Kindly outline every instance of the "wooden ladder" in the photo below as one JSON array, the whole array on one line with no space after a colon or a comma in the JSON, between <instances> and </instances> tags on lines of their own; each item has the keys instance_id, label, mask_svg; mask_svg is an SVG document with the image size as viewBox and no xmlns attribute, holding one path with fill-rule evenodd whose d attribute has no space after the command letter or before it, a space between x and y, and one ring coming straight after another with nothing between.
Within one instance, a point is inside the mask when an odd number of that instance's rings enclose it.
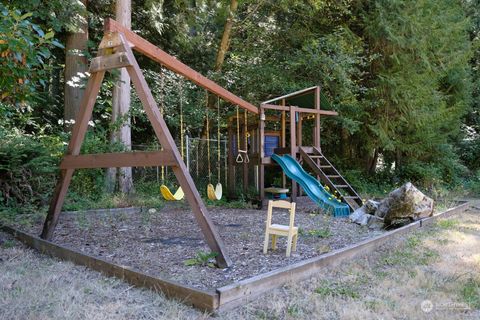
<instances>
[{"instance_id":1,"label":"wooden ladder","mask_svg":"<svg viewBox=\"0 0 480 320\"><path fill-rule=\"evenodd\" d=\"M349 206L353 210L357 209L363 204L360 196L332 164L322 153L320 149L315 147L299 147L300 155L303 160L314 172L320 179L323 184L328 186L332 193L336 191Z\"/></svg>"}]
</instances>

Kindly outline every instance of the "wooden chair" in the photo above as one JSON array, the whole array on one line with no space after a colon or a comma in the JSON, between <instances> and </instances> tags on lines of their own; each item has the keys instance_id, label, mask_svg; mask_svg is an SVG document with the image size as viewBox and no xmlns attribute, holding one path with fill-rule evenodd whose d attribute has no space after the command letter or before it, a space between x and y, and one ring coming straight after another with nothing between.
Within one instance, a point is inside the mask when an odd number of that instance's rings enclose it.
<instances>
[{"instance_id":1,"label":"wooden chair","mask_svg":"<svg viewBox=\"0 0 480 320\"><path fill-rule=\"evenodd\" d=\"M276 246L277 236L284 236L288 237L287 243L286 256L289 257L291 252L291 250L296 251L296 248L298 236L298 227L294 227L294 223L296 203L294 202L291 203L287 201L281 200L276 201L270 200L268 203L268 213L267 217L266 226L264 246L264 254L267 254L269 239L270 235L272 235L272 249L275 250ZM273 208L279 208L288 209L290 213L289 225L272 224L272 216Z\"/></svg>"}]
</instances>

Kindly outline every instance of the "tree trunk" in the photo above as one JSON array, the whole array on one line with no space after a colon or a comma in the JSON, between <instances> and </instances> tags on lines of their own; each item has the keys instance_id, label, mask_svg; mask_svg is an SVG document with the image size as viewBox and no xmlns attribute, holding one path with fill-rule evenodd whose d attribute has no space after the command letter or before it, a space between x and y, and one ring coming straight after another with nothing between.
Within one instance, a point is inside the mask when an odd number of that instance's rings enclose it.
<instances>
[{"instance_id":1,"label":"tree trunk","mask_svg":"<svg viewBox=\"0 0 480 320\"><path fill-rule=\"evenodd\" d=\"M231 36L231 32L233 27L234 17L238 7L238 0L231 0L229 11L229 14L226 21L224 28L222 37L219 48L218 47L217 55L214 67L214 71L220 71L223 65L225 58L226 53L229 47Z\"/></svg>"},{"instance_id":2,"label":"tree trunk","mask_svg":"<svg viewBox=\"0 0 480 320\"><path fill-rule=\"evenodd\" d=\"M122 68L118 79L113 89L112 100L112 121L115 122L125 117L129 110L130 106L130 78L127 71L123 68ZM118 173L118 181L120 191L127 194L133 192L132 167L127 167L125 168L120 168L117 172L116 168L108 168L106 186L107 184L107 191L114 191L116 178ZM131 28L131 0L117 0L116 5L116 20L121 24L129 29ZM131 137L130 118L128 117L122 121L123 123L118 132L113 132L111 138L112 142L118 141L122 143L127 151L131 150Z\"/></svg>"},{"instance_id":3,"label":"tree trunk","mask_svg":"<svg viewBox=\"0 0 480 320\"><path fill-rule=\"evenodd\" d=\"M224 63L226 54L229 48L230 41L233 27L235 14L237 10L238 6L238 0L231 0L229 9L229 13L227 19L225 23L223 32L220 44L218 49L214 66L213 70L216 72L220 72ZM209 94L208 97L208 109L216 109L216 96ZM204 121L203 130L202 128L201 137L202 139L206 138L206 121Z\"/></svg>"},{"instance_id":4,"label":"tree trunk","mask_svg":"<svg viewBox=\"0 0 480 320\"><path fill-rule=\"evenodd\" d=\"M367 162L366 171L368 175L373 175L375 172L378 161L379 151L378 153L378 148L375 148L372 156L369 155L367 159Z\"/></svg>"},{"instance_id":5,"label":"tree trunk","mask_svg":"<svg viewBox=\"0 0 480 320\"><path fill-rule=\"evenodd\" d=\"M87 4L87 0L81 0L81 1L85 8L82 20L77 27L76 32L72 32L67 35L66 44L66 51L64 77L65 77L64 94L64 111L65 129L69 130L73 127L71 120L75 120L78 113L84 89L81 87L87 68L87 58L85 54L87 49L88 35Z\"/></svg>"}]
</instances>

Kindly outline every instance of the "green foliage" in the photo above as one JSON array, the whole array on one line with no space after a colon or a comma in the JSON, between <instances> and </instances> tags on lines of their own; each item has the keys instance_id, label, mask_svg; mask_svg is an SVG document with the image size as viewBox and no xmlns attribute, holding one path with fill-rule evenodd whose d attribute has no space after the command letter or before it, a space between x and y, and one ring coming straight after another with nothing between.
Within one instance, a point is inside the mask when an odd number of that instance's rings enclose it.
<instances>
[{"instance_id":1,"label":"green foliage","mask_svg":"<svg viewBox=\"0 0 480 320\"><path fill-rule=\"evenodd\" d=\"M58 152L62 147L61 142L57 139L52 139L48 137L39 137L27 134L18 131L6 132L0 128L0 139L2 142L0 145L0 206L15 207L21 212L32 210L36 207L44 205L47 203L54 187L56 173L56 169L58 165Z\"/></svg>"},{"instance_id":2,"label":"green foliage","mask_svg":"<svg viewBox=\"0 0 480 320\"><path fill-rule=\"evenodd\" d=\"M311 236L321 238L328 238L332 236L330 229L326 228L322 229L315 229L307 230L299 229L299 234L303 236Z\"/></svg>"},{"instance_id":3,"label":"green foliage","mask_svg":"<svg viewBox=\"0 0 480 320\"><path fill-rule=\"evenodd\" d=\"M325 281L323 281L321 285L315 289L315 293L316 293L323 297L333 296L336 297L345 297L353 299L357 299L361 296L357 289L353 286L346 283L340 283Z\"/></svg>"},{"instance_id":4,"label":"green foliage","mask_svg":"<svg viewBox=\"0 0 480 320\"><path fill-rule=\"evenodd\" d=\"M461 290L461 295L464 301L473 309L480 309L480 279L476 278L469 278L463 286Z\"/></svg>"},{"instance_id":5,"label":"green foliage","mask_svg":"<svg viewBox=\"0 0 480 320\"><path fill-rule=\"evenodd\" d=\"M0 4L0 41L0 72L2 76L0 79L0 86L2 90L0 97L0 102L14 105L20 108L26 109L31 108L31 103L40 100L42 91L41 88L46 86L48 70L51 67L46 63L51 57L50 47L54 46L63 47L60 43L54 39L54 31L45 31L38 25L31 22L32 13L27 13L23 14L18 10L14 9L10 10L2 4Z\"/></svg>"},{"instance_id":6,"label":"green foliage","mask_svg":"<svg viewBox=\"0 0 480 320\"><path fill-rule=\"evenodd\" d=\"M364 194L382 196L408 179L434 195L461 185L475 192L480 192L479 160L480 156L480 74L480 8L478 1L423 0L410 2L390 0L364 1L294 0L240 1L224 66L220 72L211 72L228 11L228 2L212 1L147 1L134 1L132 13L133 27L145 38L252 103L314 85L322 85L322 108L339 110L340 117L322 117L322 149L342 170L348 180ZM54 181L54 168L69 136L61 133L63 73L64 53L56 37L63 38L65 32L75 31L85 12L81 1L65 0L14 0L0 4L0 74L0 126L9 132L8 143L0 147L5 152L22 139L22 147L0 159L10 167L26 167L31 171L52 169L45 176ZM179 118L181 101L185 118L185 134L201 136L206 114L204 90L150 61L138 58L155 98L165 111L164 117L175 138L180 136ZM103 196L104 170L80 170L75 174L65 207L69 209L139 203L159 205L157 184L146 180L136 181L138 201L118 195ZM123 150L121 146L110 146L109 131L119 127L126 117L111 124L111 93L113 75L108 75L98 98L92 122L95 127L88 134L82 151L92 153ZM95 48L103 34L101 26L104 18L113 16L114 0L88 1L90 47ZM36 181L31 183L38 194L32 197L18 170L15 174L19 196L2 196L3 205L16 205L28 202L37 205L45 202L51 192L51 182L45 183L45 192ZM153 145L153 132L137 96L133 93L130 113L135 144ZM222 102L220 127L224 130L227 118L235 108ZM240 201L229 204L223 202L210 204L244 208L248 203ZM311 140L311 125L305 121L304 144ZM14 156L16 152L34 157L28 162L25 157ZM245 196L256 197L256 190L249 191Z\"/></svg>"},{"instance_id":7,"label":"green foliage","mask_svg":"<svg viewBox=\"0 0 480 320\"><path fill-rule=\"evenodd\" d=\"M204 266L215 267L214 262L214 258L219 255L218 254L217 252L206 252L200 251L196 254L195 258L188 259L183 262L187 266Z\"/></svg>"},{"instance_id":8,"label":"green foliage","mask_svg":"<svg viewBox=\"0 0 480 320\"><path fill-rule=\"evenodd\" d=\"M451 229L455 227L459 224L459 221L455 219L446 219L438 221L436 225L439 227L443 229Z\"/></svg>"},{"instance_id":9,"label":"green foliage","mask_svg":"<svg viewBox=\"0 0 480 320\"><path fill-rule=\"evenodd\" d=\"M384 156L387 163L395 163L395 170L402 179L415 178L423 183L435 178L442 178L448 183L452 182L453 176L458 175L458 158L452 155L450 142L458 137L461 120L467 109L471 92L468 63L471 56L470 42L468 36L469 25L461 4L448 1L433 1L427 0L411 2L385 1L378 1L364 13L365 30L369 45L377 56L373 59L370 67L374 73L374 77L370 83L371 89L366 98L375 102L370 109L376 116L369 118L366 127L373 140Z\"/></svg>"}]
</instances>

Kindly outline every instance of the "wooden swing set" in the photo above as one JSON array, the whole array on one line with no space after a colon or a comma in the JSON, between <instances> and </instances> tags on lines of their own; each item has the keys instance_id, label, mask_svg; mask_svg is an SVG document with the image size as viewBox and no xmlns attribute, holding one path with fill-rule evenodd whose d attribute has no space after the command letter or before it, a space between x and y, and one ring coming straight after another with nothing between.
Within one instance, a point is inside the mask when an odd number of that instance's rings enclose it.
<instances>
[{"instance_id":1,"label":"wooden swing set","mask_svg":"<svg viewBox=\"0 0 480 320\"><path fill-rule=\"evenodd\" d=\"M227 101L255 114L259 113L258 108L233 94L176 59L141 37L111 19L107 19L105 25L105 34L100 44L97 57L92 60L89 71L91 75L88 81L66 153L60 165L60 177L55 190L41 234L41 238L51 241L75 169L92 168L163 166L172 167L173 171L192 210L198 224L211 250L217 253L216 259L219 267L230 267L232 263L227 254L224 245L197 190L171 134L164 120L132 51L133 49ZM88 126L88 122L91 118L94 105L106 71L121 68L126 68L156 135L162 147L162 151L114 153L80 155L80 151Z\"/></svg>"}]
</instances>

